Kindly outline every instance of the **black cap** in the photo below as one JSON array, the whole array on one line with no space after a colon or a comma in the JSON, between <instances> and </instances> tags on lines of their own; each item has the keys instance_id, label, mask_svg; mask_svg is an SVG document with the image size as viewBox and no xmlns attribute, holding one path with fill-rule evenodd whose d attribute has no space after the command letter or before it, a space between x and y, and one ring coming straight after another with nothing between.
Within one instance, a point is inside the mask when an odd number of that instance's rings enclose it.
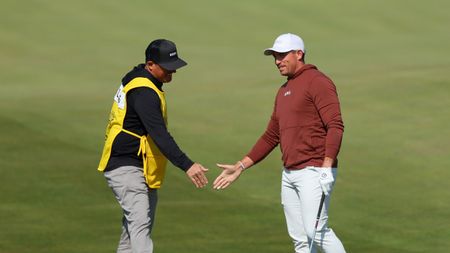
<instances>
[{"instance_id":1,"label":"black cap","mask_svg":"<svg viewBox=\"0 0 450 253\"><path fill-rule=\"evenodd\" d=\"M168 40L162 39L158 39L151 42L145 51L146 61L152 61L159 65L166 70L173 71L188 64L178 57L176 46L173 42Z\"/></svg>"}]
</instances>

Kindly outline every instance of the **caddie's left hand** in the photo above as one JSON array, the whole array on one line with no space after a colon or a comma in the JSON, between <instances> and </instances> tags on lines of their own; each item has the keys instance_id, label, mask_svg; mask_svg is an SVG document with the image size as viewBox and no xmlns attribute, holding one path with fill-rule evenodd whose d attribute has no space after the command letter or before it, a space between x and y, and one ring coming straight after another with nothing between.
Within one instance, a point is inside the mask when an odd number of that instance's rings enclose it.
<instances>
[{"instance_id":1,"label":"caddie's left hand","mask_svg":"<svg viewBox=\"0 0 450 253\"><path fill-rule=\"evenodd\" d=\"M319 174L319 182L321 186L323 193L327 196L330 194L333 184L335 180L332 172L332 168L329 168L323 167L319 169L320 176Z\"/></svg>"}]
</instances>

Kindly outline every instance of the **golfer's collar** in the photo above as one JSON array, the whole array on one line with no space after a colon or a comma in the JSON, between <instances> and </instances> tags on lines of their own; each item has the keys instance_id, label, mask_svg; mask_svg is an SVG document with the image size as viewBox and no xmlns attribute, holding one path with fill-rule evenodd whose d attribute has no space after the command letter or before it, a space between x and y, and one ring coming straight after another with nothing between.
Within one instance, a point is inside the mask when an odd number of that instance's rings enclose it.
<instances>
[{"instance_id":1,"label":"golfer's collar","mask_svg":"<svg viewBox=\"0 0 450 253\"><path fill-rule=\"evenodd\" d=\"M309 69L317 69L316 66L315 66L311 64L306 64L300 68L293 76L288 78L288 80L294 79L300 75L305 71Z\"/></svg>"}]
</instances>

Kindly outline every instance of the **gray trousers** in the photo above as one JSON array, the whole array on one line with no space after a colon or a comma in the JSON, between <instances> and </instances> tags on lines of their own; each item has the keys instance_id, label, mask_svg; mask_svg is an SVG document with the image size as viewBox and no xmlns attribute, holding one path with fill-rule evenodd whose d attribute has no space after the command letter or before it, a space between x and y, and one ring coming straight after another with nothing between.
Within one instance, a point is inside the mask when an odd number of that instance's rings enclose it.
<instances>
[{"instance_id":1,"label":"gray trousers","mask_svg":"<svg viewBox=\"0 0 450 253\"><path fill-rule=\"evenodd\" d=\"M123 211L122 226L122 233L120 237L117 253L153 253L153 243L150 237L154 221L157 199L157 190L148 188L143 173L143 169L135 166L123 166L110 171L105 172L104 175L107 181Z\"/></svg>"}]
</instances>

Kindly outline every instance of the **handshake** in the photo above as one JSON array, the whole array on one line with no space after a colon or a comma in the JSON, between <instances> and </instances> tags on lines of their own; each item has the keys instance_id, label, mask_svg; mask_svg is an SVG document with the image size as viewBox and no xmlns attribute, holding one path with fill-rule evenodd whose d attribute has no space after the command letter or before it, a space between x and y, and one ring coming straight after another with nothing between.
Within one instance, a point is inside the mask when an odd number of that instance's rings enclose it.
<instances>
[{"instance_id":1,"label":"handshake","mask_svg":"<svg viewBox=\"0 0 450 253\"><path fill-rule=\"evenodd\" d=\"M246 157L242 161L238 161L235 165L219 164L216 165L223 170L221 174L217 177L213 183L213 188L218 190L227 188L229 185L239 178L240 174L247 168L253 165L253 162L250 158ZM205 173L209 170L201 165L202 164L194 163L186 172L187 176L191 179L192 183L198 188L202 188L208 184L208 180ZM325 195L329 195L335 180L331 168L321 168L320 172L319 181L322 190Z\"/></svg>"},{"instance_id":2,"label":"handshake","mask_svg":"<svg viewBox=\"0 0 450 253\"><path fill-rule=\"evenodd\" d=\"M254 163L249 159L247 167L245 166L243 162L239 161L234 165L218 164L216 165L223 170L221 174L216 178L213 184L213 188L218 190L223 189L227 187L237 179L238 179L241 173L247 168L251 166ZM198 188L202 188L208 184L208 180L205 174L208 170L208 169L198 163L194 163L186 172L187 175L195 186Z\"/></svg>"}]
</instances>

